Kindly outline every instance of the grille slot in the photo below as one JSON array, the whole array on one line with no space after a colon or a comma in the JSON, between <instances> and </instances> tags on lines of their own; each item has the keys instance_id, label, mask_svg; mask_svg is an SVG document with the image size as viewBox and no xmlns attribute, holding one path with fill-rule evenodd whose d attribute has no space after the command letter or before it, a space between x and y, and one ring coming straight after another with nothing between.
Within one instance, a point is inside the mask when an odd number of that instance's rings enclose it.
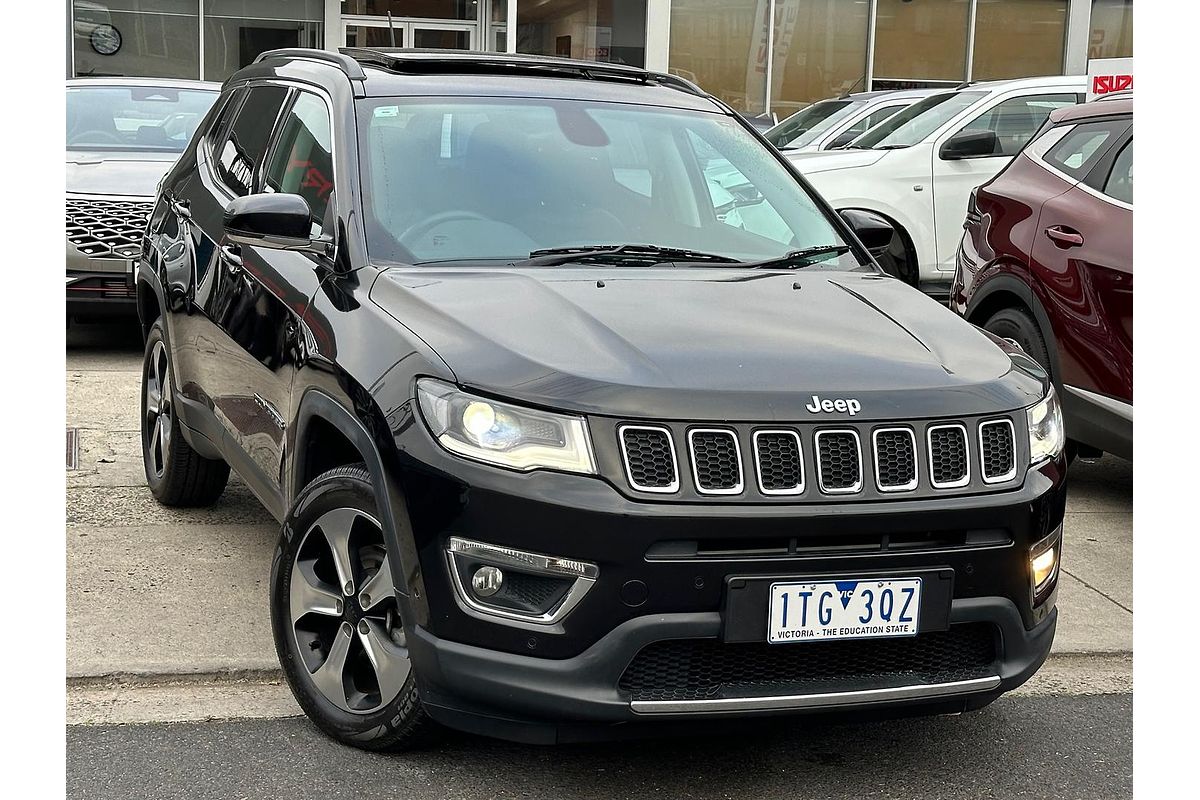
<instances>
[{"instance_id":1,"label":"grille slot","mask_svg":"<svg viewBox=\"0 0 1200 800\"><path fill-rule=\"evenodd\" d=\"M928 430L928 438L931 484L937 489L957 488L967 485L970 481L970 472L966 428L961 424L956 423L931 426Z\"/></svg>"},{"instance_id":2,"label":"grille slot","mask_svg":"<svg viewBox=\"0 0 1200 800\"><path fill-rule=\"evenodd\" d=\"M638 491L660 493L675 493L679 487L678 469L675 461L673 440L670 431L664 427L625 425L619 428L624 464L630 485Z\"/></svg>"},{"instance_id":3,"label":"grille slot","mask_svg":"<svg viewBox=\"0 0 1200 800\"><path fill-rule=\"evenodd\" d=\"M692 700L847 691L903 685L942 683L990 676L997 653L996 628L987 622L951 626L950 630L922 633L914 637L776 645L764 643L723 643L711 638L657 641L641 649L623 673L618 686L636 701Z\"/></svg>"},{"instance_id":4,"label":"grille slot","mask_svg":"<svg viewBox=\"0 0 1200 800\"><path fill-rule=\"evenodd\" d=\"M141 252L143 236L154 204L144 201L116 200L66 199L66 238L84 254L92 258L132 259L138 257Z\"/></svg>"},{"instance_id":5,"label":"grille slot","mask_svg":"<svg viewBox=\"0 0 1200 800\"><path fill-rule=\"evenodd\" d=\"M787 430L760 430L753 434L756 468L760 490L767 495L792 495L804 493L804 472L801 443L798 432Z\"/></svg>"},{"instance_id":6,"label":"grille slot","mask_svg":"<svg viewBox=\"0 0 1200 800\"><path fill-rule=\"evenodd\" d=\"M860 443L857 431L851 429L818 431L815 435L817 454L818 482L821 491L829 494L856 493L862 489L862 464Z\"/></svg>"},{"instance_id":7,"label":"grille slot","mask_svg":"<svg viewBox=\"0 0 1200 800\"><path fill-rule=\"evenodd\" d=\"M985 483L999 483L1012 479L1016 475L1015 437L1012 421L1005 419L984 421L979 427L981 473Z\"/></svg>"},{"instance_id":8,"label":"grille slot","mask_svg":"<svg viewBox=\"0 0 1200 800\"><path fill-rule=\"evenodd\" d=\"M892 492L911 491L917 487L918 479L916 446L915 435L910 428L883 428L875 431L873 435L876 483L881 492Z\"/></svg>"},{"instance_id":9,"label":"grille slot","mask_svg":"<svg viewBox=\"0 0 1200 800\"><path fill-rule=\"evenodd\" d=\"M693 473L698 493L707 494L739 494L743 488L743 472L740 452L736 435L731 431L720 429L693 429L688 432L688 437Z\"/></svg>"}]
</instances>

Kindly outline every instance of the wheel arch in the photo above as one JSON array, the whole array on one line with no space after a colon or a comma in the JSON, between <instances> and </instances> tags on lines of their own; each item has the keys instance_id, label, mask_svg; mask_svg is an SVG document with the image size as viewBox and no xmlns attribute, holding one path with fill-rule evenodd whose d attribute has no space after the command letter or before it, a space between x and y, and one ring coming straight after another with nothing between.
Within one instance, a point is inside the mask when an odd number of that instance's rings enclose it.
<instances>
[{"instance_id":1,"label":"wheel arch","mask_svg":"<svg viewBox=\"0 0 1200 800\"><path fill-rule=\"evenodd\" d=\"M150 328L163 312L163 305L157 287L151 284L150 280L139 274L136 284L136 306L144 343L148 336Z\"/></svg>"},{"instance_id":2,"label":"wheel arch","mask_svg":"<svg viewBox=\"0 0 1200 800\"><path fill-rule=\"evenodd\" d=\"M405 499L377 444L361 419L331 396L318 389L309 389L303 396L298 406L289 483L289 503L293 503L308 482L329 469L361 460L371 477L381 524L389 552L397 555L392 565L393 581L409 619L422 625L429 619L420 567Z\"/></svg>"},{"instance_id":3,"label":"wheel arch","mask_svg":"<svg viewBox=\"0 0 1200 800\"><path fill-rule=\"evenodd\" d=\"M964 318L981 328L990 317L1002 309L1012 307L1022 308L1031 315L1045 343L1050 363L1051 378L1060 396L1062 392L1060 364L1057 342L1051 322L1042 304L1025 282L1011 275L1001 274L990 279L976 290L967 306Z\"/></svg>"}]
</instances>

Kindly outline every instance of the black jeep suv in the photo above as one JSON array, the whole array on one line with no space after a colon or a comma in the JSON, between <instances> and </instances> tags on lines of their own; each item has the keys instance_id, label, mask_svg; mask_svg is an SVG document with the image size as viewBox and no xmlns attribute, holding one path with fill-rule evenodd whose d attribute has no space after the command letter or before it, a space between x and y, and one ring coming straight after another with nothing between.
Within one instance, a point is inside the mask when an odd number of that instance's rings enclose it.
<instances>
[{"instance_id":1,"label":"black jeep suv","mask_svg":"<svg viewBox=\"0 0 1200 800\"><path fill-rule=\"evenodd\" d=\"M146 339L142 438L147 479L156 498L173 506L215 502L232 466L283 526L271 578L272 621L278 656L300 705L328 734L366 749L407 747L441 724L526 741L559 741L796 712L944 713L979 708L1032 676L1051 648L1065 494L1062 422L1050 382L1035 362L879 270L866 247L891 235L878 217L834 214L787 162L729 108L681 78L615 65L509 55L357 50L269 52L233 76L157 194L138 271L138 302Z\"/></svg>"}]
</instances>

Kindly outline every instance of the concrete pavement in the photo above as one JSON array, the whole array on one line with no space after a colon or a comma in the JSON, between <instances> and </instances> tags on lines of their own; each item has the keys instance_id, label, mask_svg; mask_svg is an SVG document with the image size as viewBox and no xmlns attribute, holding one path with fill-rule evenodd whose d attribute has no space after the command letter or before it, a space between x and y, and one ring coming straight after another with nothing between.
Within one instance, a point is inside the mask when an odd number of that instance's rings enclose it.
<instances>
[{"instance_id":1,"label":"concrete pavement","mask_svg":"<svg viewBox=\"0 0 1200 800\"><path fill-rule=\"evenodd\" d=\"M67 657L69 722L125 722L299 713L279 680L268 623L267 582L278 526L235 477L216 507L200 510L173 510L156 505L145 487L138 444L140 344L135 325L75 328L69 331L66 376L68 426L80 428L80 469L67 472ZM1132 481L1130 464L1109 458L1095 464L1076 464L1072 469L1055 659L1061 659L1063 685L1077 685L1098 670L1113 679L1105 691L1128 691L1129 655L1132 649Z\"/></svg>"}]
</instances>

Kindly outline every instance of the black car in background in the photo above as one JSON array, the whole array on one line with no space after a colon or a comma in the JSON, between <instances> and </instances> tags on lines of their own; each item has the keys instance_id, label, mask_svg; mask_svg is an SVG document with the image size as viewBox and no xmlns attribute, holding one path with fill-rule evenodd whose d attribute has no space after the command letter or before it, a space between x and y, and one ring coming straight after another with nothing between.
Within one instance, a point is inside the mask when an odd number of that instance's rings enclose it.
<instances>
[{"instance_id":1,"label":"black car in background","mask_svg":"<svg viewBox=\"0 0 1200 800\"><path fill-rule=\"evenodd\" d=\"M142 239L158 182L174 162L219 94L220 84L195 81L135 78L81 78L66 81L66 296L68 317L135 313L134 270L141 253Z\"/></svg>"},{"instance_id":2,"label":"black car in background","mask_svg":"<svg viewBox=\"0 0 1200 800\"><path fill-rule=\"evenodd\" d=\"M303 710L330 736L367 749L397 749L422 741L435 723L524 741L551 742L783 714L830 712L952 713L981 707L1031 677L1051 648L1065 493L1062 422L1048 376L1035 362L880 270L867 250L892 234L871 215L838 216L731 109L682 79L629 67L529 56L419 51L272 51L233 76L157 194L136 281L145 342L141 443L152 493L169 506L215 502L233 468L283 526L271 576L272 629L283 670ZM709 174L740 186L733 215Z\"/></svg>"}]
</instances>

